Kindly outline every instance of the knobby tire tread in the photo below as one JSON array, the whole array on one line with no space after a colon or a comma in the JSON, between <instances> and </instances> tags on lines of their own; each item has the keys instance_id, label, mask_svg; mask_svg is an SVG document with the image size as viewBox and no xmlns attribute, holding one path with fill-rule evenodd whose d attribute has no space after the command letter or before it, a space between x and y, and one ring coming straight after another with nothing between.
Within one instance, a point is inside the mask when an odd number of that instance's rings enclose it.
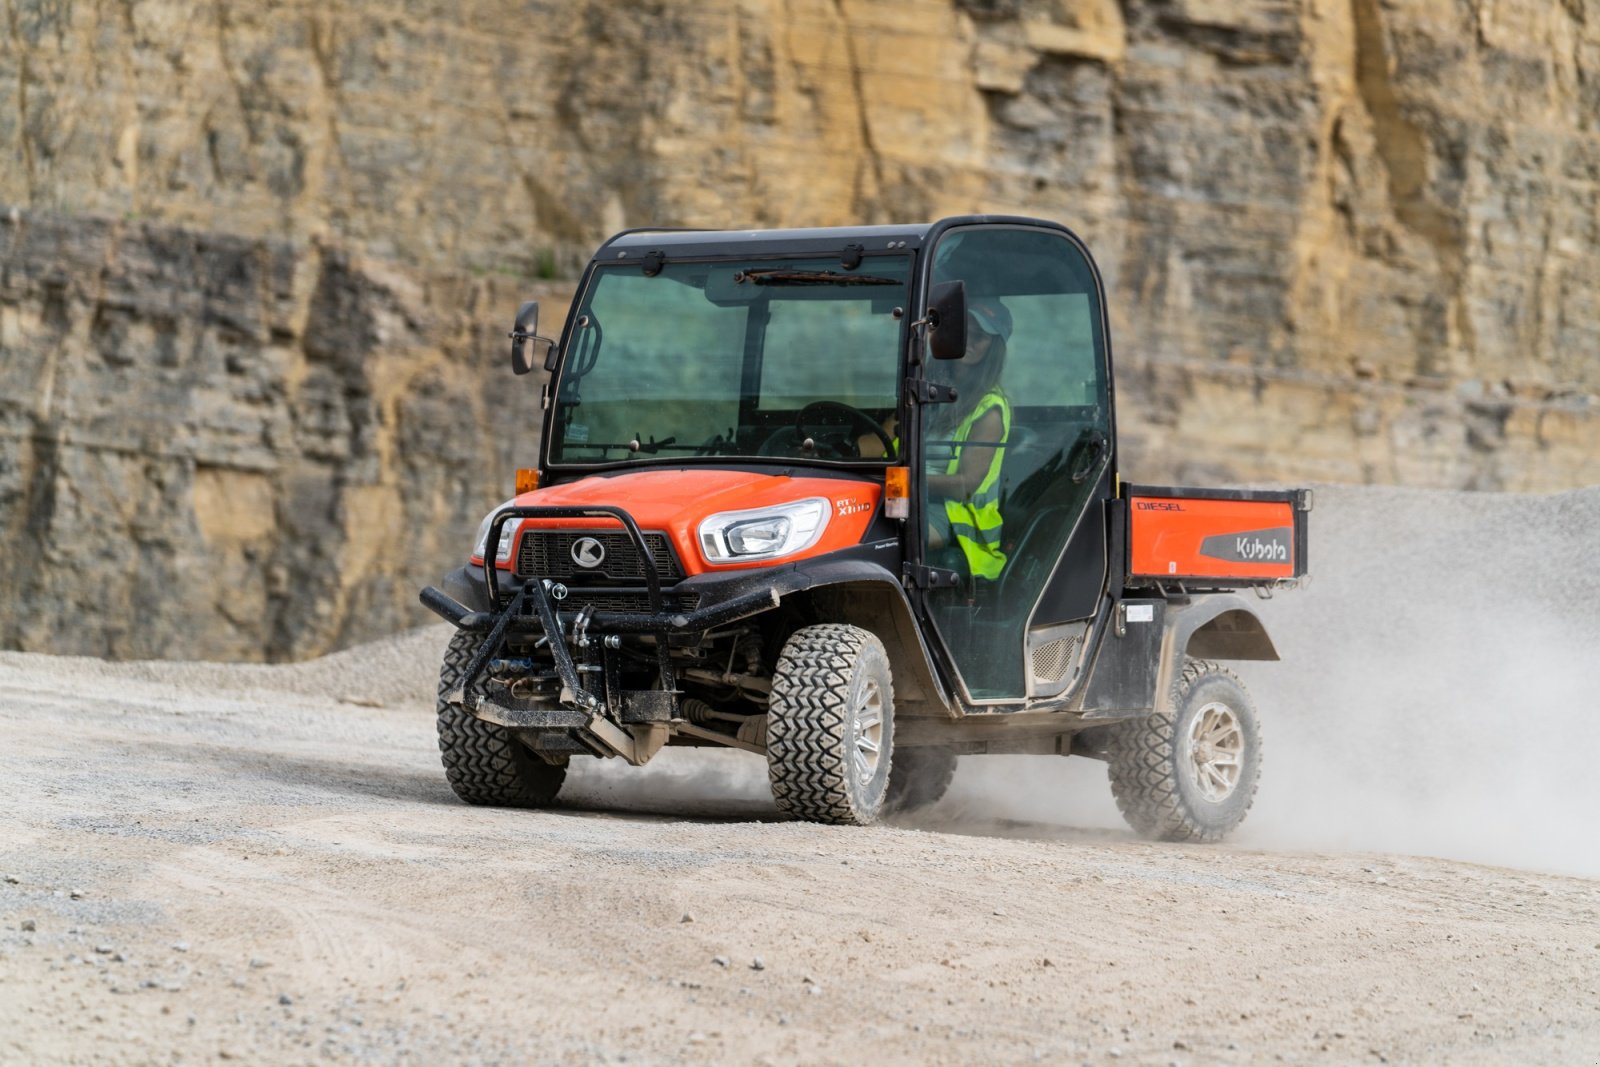
<instances>
[{"instance_id":1,"label":"knobby tire tread","mask_svg":"<svg viewBox=\"0 0 1600 1067\"><path fill-rule=\"evenodd\" d=\"M839 825L862 825L875 821L878 811L861 812L850 793L849 702L852 674L864 648L878 639L858 627L842 624L826 624L801 628L785 643L774 674L768 716L768 764L772 794L780 810L805 821ZM892 746L884 757L892 760Z\"/></svg>"},{"instance_id":2,"label":"knobby tire tread","mask_svg":"<svg viewBox=\"0 0 1600 1067\"><path fill-rule=\"evenodd\" d=\"M1230 671L1211 661L1187 660L1174 685L1168 705L1149 716L1119 724L1108 771L1114 799L1128 824L1145 837L1172 842L1212 843L1223 839L1251 807L1258 784L1258 777L1240 785L1248 790L1235 825L1219 829L1202 825L1188 809L1179 789L1175 756L1177 718L1192 688L1206 677L1223 676L1245 693L1242 682Z\"/></svg>"},{"instance_id":3,"label":"knobby tire tread","mask_svg":"<svg viewBox=\"0 0 1600 1067\"><path fill-rule=\"evenodd\" d=\"M548 764L538 758L504 728L477 718L463 705L446 701L445 694L454 688L471 661L481 638L459 630L446 649L441 670L437 704L437 731L442 760L450 786L461 800L474 805L528 808L546 807L553 802L564 780L567 767ZM473 687L481 693L481 681Z\"/></svg>"}]
</instances>

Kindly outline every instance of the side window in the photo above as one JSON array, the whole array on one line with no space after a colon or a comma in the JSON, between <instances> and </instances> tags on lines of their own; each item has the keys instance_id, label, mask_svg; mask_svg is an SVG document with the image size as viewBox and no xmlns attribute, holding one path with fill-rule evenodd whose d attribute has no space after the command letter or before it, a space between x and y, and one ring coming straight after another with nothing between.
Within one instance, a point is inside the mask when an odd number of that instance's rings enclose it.
<instances>
[{"instance_id":1,"label":"side window","mask_svg":"<svg viewBox=\"0 0 1600 1067\"><path fill-rule=\"evenodd\" d=\"M955 230L944 237L934 253L932 282L963 280L968 296L968 349L964 359L926 364L929 377L956 386L958 402L932 409L922 422L928 563L957 571L966 579L959 588L929 594L936 622L973 700L1019 699L1028 693L1027 628L1029 615L1055 568L1109 458L1109 414L1104 337L1096 279L1086 258L1066 235L1037 229L999 226Z\"/></svg>"},{"instance_id":2,"label":"side window","mask_svg":"<svg viewBox=\"0 0 1600 1067\"><path fill-rule=\"evenodd\" d=\"M1091 292L1071 292L1067 293L1014 295L1008 302L1013 315L1016 358L1009 361L1003 381L1008 392L1032 402L1030 406L1049 408L1093 407L1100 404L1103 383L1097 338L1098 328Z\"/></svg>"}]
</instances>

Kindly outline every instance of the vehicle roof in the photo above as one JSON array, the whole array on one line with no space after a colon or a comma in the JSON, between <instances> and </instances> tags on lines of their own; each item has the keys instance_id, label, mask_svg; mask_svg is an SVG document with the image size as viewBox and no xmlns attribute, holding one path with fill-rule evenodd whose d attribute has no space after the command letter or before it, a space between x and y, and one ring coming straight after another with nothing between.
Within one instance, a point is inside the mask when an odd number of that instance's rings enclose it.
<instances>
[{"instance_id":1,"label":"vehicle roof","mask_svg":"<svg viewBox=\"0 0 1600 1067\"><path fill-rule=\"evenodd\" d=\"M626 231L613 237L603 245L595 258L613 258L602 256L604 252L636 252L671 249L715 255L722 249L732 250L739 246L767 247L781 245L799 250L809 248L836 250L849 243L860 243L869 249L885 249L906 241L905 247L918 247L933 223L918 224L792 229L704 230L645 229Z\"/></svg>"},{"instance_id":2,"label":"vehicle roof","mask_svg":"<svg viewBox=\"0 0 1600 1067\"><path fill-rule=\"evenodd\" d=\"M1063 230L1061 224L1037 219L1006 216L973 215L947 218L932 222L885 225L815 228L723 230L699 230L648 228L624 231L607 240L594 255L597 261L634 259L652 252L692 256L737 255L751 250L780 249L785 253L836 252L851 243L861 244L865 252L920 248L933 230L961 224L994 223L1035 226Z\"/></svg>"}]
</instances>

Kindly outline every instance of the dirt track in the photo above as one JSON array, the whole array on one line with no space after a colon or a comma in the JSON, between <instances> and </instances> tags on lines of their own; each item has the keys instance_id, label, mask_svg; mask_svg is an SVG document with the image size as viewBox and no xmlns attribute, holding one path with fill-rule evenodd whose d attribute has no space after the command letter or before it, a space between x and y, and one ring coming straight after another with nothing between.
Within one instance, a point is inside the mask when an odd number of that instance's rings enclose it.
<instances>
[{"instance_id":1,"label":"dirt track","mask_svg":"<svg viewBox=\"0 0 1600 1067\"><path fill-rule=\"evenodd\" d=\"M925 1062L1256 1063L1261 1061L1579 1063L1600 1062L1600 882L1418 858L1148 845L1119 832L948 814L937 828L832 829L781 822L763 795L761 762L737 754L671 753L642 773L592 765L573 775L564 809L543 814L472 809L453 801L436 760L429 708L400 698L440 644L437 630L297 669L124 665L0 653L0 771L8 785L0 834L0 1062L354 1061L436 1062ZM392 680L362 691L382 708L331 700L357 657Z\"/></svg>"},{"instance_id":2,"label":"dirt track","mask_svg":"<svg viewBox=\"0 0 1600 1067\"><path fill-rule=\"evenodd\" d=\"M1591 666L1600 635L1600 584L1591 561L1600 490L1543 498L1343 490L1322 494L1314 521L1312 587L1263 606L1285 661L1243 671L1262 710L1268 758L1256 810L1228 848L1144 844L1120 829L1098 763L1042 757L966 760L949 797L913 824L851 831L780 822L767 796L762 761L739 753L668 752L643 770L578 763L556 812L474 810L454 801L437 760L428 695L446 633L440 627L293 667L109 663L0 654L0 1063L327 1062L997 1062L1189 1064L1278 1062L1600 1063L1600 781ZM1589 877L1531 873L1462 861L1487 860Z\"/></svg>"}]
</instances>

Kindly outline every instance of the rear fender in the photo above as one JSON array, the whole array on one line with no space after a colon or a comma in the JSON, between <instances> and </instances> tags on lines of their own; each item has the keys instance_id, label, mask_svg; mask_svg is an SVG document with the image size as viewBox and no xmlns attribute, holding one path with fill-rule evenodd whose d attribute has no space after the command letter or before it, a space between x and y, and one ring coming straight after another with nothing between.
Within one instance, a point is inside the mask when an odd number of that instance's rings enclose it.
<instances>
[{"instance_id":1,"label":"rear fender","mask_svg":"<svg viewBox=\"0 0 1600 1067\"><path fill-rule=\"evenodd\" d=\"M1216 594L1198 598L1186 604L1168 604L1156 692L1159 707L1169 698L1173 682L1187 658L1233 660L1276 661L1280 658L1262 622L1248 602L1236 595Z\"/></svg>"},{"instance_id":2,"label":"rear fender","mask_svg":"<svg viewBox=\"0 0 1600 1067\"><path fill-rule=\"evenodd\" d=\"M1141 716L1161 706L1186 658L1275 660L1279 657L1258 617L1244 600L1234 595L1209 595L1183 603L1173 603L1160 598L1130 598L1117 602L1100 626L1102 635L1081 707L1086 719L1114 719Z\"/></svg>"},{"instance_id":3,"label":"rear fender","mask_svg":"<svg viewBox=\"0 0 1600 1067\"><path fill-rule=\"evenodd\" d=\"M1168 619L1182 625L1177 646L1189 657L1205 659L1276 661L1280 658L1261 620L1241 597L1229 596L1210 598L1205 602L1169 608Z\"/></svg>"}]
</instances>

